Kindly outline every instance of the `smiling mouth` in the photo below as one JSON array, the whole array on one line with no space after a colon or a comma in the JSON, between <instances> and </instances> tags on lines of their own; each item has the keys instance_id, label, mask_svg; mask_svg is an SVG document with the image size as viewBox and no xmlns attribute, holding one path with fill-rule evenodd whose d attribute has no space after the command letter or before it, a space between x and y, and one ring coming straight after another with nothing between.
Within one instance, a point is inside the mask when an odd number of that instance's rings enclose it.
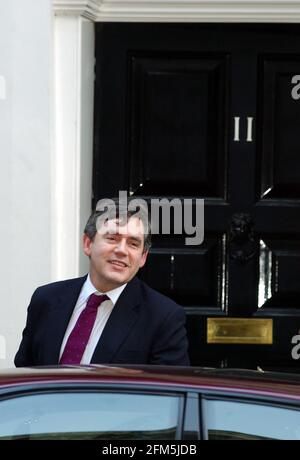
<instances>
[{"instance_id":1,"label":"smiling mouth","mask_svg":"<svg viewBox=\"0 0 300 460\"><path fill-rule=\"evenodd\" d=\"M113 260L108 262L115 266L123 268L126 268L130 266L124 262L116 260Z\"/></svg>"}]
</instances>

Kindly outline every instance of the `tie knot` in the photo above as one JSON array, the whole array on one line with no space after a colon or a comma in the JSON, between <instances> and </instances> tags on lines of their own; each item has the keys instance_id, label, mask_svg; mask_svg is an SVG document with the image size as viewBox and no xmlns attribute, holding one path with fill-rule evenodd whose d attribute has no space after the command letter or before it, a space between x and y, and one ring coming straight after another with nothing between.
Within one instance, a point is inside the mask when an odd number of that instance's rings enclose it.
<instances>
[{"instance_id":1,"label":"tie knot","mask_svg":"<svg viewBox=\"0 0 300 460\"><path fill-rule=\"evenodd\" d=\"M86 307L89 308L98 308L100 304L106 300L109 300L109 297L106 295L100 295L92 294L89 298Z\"/></svg>"}]
</instances>

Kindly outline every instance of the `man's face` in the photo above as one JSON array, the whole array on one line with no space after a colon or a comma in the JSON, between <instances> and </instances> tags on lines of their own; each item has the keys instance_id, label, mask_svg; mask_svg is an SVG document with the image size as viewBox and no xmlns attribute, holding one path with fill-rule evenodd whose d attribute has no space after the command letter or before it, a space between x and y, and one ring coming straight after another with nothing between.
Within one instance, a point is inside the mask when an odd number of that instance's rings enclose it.
<instances>
[{"instance_id":1,"label":"man's face","mask_svg":"<svg viewBox=\"0 0 300 460\"><path fill-rule=\"evenodd\" d=\"M109 220L103 223L94 237L93 241L86 235L83 236L83 246L84 252L90 259L90 274L92 282L97 289L102 292L106 292L122 285L128 282L135 276L139 269L144 266L148 253L143 251L144 247L144 227L142 221L135 217L131 217L125 225L119 224L117 219Z\"/></svg>"}]
</instances>

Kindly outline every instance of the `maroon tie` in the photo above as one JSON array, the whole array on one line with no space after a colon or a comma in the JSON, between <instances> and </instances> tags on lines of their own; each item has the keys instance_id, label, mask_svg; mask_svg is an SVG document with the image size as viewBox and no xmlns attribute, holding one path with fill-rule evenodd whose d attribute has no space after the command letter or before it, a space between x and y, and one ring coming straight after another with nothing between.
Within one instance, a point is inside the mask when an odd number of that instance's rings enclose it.
<instances>
[{"instance_id":1,"label":"maroon tie","mask_svg":"<svg viewBox=\"0 0 300 460\"><path fill-rule=\"evenodd\" d=\"M109 299L109 297L105 295L100 295L92 294L89 298L86 306L80 314L72 331L68 338L66 345L60 360L58 364L80 364L83 355L95 322L99 305L104 301Z\"/></svg>"}]
</instances>

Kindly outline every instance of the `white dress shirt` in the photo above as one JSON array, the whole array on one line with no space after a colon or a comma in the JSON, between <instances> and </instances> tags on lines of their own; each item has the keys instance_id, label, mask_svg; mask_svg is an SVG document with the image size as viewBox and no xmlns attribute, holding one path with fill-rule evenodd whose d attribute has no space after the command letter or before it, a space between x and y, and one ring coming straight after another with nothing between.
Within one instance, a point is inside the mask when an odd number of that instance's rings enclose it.
<instances>
[{"instance_id":1,"label":"white dress shirt","mask_svg":"<svg viewBox=\"0 0 300 460\"><path fill-rule=\"evenodd\" d=\"M126 284L107 292L102 293L97 290L92 283L89 274L82 288L69 323L65 333L60 351L59 360L61 357L70 334L72 331L81 313L86 306L87 301L91 294L102 295L104 294L108 296L110 300L103 301L98 309L96 318L90 337L83 355L80 364L90 364L92 356L113 308L122 292L126 286Z\"/></svg>"}]
</instances>

